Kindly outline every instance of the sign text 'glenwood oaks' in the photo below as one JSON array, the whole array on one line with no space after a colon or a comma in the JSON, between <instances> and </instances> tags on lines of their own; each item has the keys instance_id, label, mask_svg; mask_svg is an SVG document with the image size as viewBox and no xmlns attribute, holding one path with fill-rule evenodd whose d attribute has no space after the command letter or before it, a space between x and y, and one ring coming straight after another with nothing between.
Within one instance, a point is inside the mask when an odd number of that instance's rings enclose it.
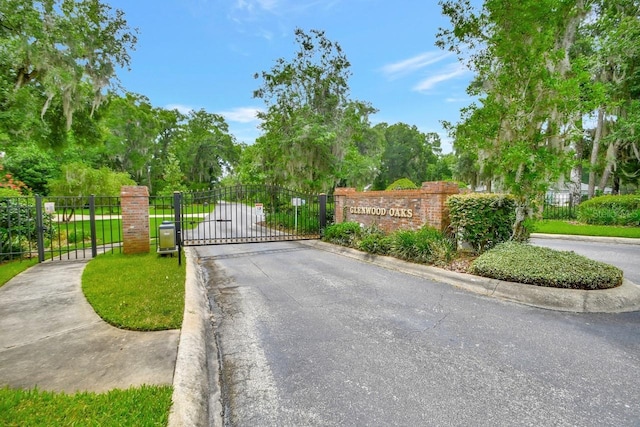
<instances>
[{"instance_id":1,"label":"sign text 'glenwood oaks'","mask_svg":"<svg viewBox=\"0 0 640 427\"><path fill-rule=\"evenodd\" d=\"M413 209L394 208L368 207L349 207L349 214L362 215L366 215L385 216L387 215L392 217L409 218L413 217Z\"/></svg>"}]
</instances>

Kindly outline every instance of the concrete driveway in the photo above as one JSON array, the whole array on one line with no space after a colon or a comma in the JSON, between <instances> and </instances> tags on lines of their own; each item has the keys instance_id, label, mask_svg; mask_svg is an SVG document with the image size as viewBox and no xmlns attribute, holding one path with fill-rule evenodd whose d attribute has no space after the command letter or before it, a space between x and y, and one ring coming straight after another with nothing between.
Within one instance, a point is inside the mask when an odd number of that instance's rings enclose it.
<instances>
[{"instance_id":1,"label":"concrete driveway","mask_svg":"<svg viewBox=\"0 0 640 427\"><path fill-rule=\"evenodd\" d=\"M636 425L640 419L640 389L637 385L640 371L640 312L613 314L577 314L544 310L474 294L453 286L385 268L293 242L234 245L197 248L197 254L213 312L213 321L219 353L208 356L220 362L223 412L217 416L229 426L310 425L407 426L424 425L550 425L613 426Z\"/></svg>"}]
</instances>

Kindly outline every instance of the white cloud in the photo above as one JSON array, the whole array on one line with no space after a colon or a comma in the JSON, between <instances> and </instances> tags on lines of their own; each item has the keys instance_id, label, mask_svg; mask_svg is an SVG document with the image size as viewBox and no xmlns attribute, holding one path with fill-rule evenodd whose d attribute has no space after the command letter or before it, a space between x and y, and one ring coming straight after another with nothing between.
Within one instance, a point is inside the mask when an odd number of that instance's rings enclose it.
<instances>
[{"instance_id":1,"label":"white cloud","mask_svg":"<svg viewBox=\"0 0 640 427\"><path fill-rule=\"evenodd\" d=\"M446 52L432 51L434 52L426 52L398 62L384 65L381 70L388 77L393 80L399 77L413 72L438 62L452 55L450 54L452 53Z\"/></svg>"},{"instance_id":2,"label":"white cloud","mask_svg":"<svg viewBox=\"0 0 640 427\"><path fill-rule=\"evenodd\" d=\"M219 114L225 117L225 119L231 122L248 123L254 122L258 121L257 114L260 110L259 108L251 107L241 107L228 111L219 112Z\"/></svg>"},{"instance_id":3,"label":"white cloud","mask_svg":"<svg viewBox=\"0 0 640 427\"><path fill-rule=\"evenodd\" d=\"M472 98L468 97L447 97L445 100L445 102L450 103L470 103L472 100Z\"/></svg>"},{"instance_id":4,"label":"white cloud","mask_svg":"<svg viewBox=\"0 0 640 427\"><path fill-rule=\"evenodd\" d=\"M177 110L181 113L186 115L195 110L196 109L192 107L179 104L169 104L164 107L164 108L168 110Z\"/></svg>"},{"instance_id":5,"label":"white cloud","mask_svg":"<svg viewBox=\"0 0 640 427\"><path fill-rule=\"evenodd\" d=\"M423 80L413 87L414 91L422 92L427 91L431 89L438 84L455 78L464 75L469 71L460 64L452 64L444 69L441 73L431 76Z\"/></svg>"}]
</instances>

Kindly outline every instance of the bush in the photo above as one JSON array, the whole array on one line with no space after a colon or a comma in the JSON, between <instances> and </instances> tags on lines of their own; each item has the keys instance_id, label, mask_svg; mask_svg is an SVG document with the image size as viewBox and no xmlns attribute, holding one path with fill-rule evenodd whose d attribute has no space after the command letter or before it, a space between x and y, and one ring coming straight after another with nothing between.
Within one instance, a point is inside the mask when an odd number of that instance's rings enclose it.
<instances>
[{"instance_id":1,"label":"bush","mask_svg":"<svg viewBox=\"0 0 640 427\"><path fill-rule=\"evenodd\" d=\"M579 221L587 224L600 225L640 226L640 195L633 195L613 196L609 195L596 197L581 203L578 207L577 217Z\"/></svg>"},{"instance_id":2,"label":"bush","mask_svg":"<svg viewBox=\"0 0 640 427\"><path fill-rule=\"evenodd\" d=\"M390 255L412 262L430 264L442 264L448 262L452 259L454 252L454 245L442 233L435 229L428 227L424 227L417 231L405 230L398 230L391 235L392 241Z\"/></svg>"},{"instance_id":3,"label":"bush","mask_svg":"<svg viewBox=\"0 0 640 427\"><path fill-rule=\"evenodd\" d=\"M407 230L399 230L389 235L375 225L363 229L357 222L346 222L329 226L325 231L324 240L333 243L358 249L369 253L381 255L389 255L412 262L441 265L450 261L455 253L454 244L442 233L435 229L428 227L424 227L417 231Z\"/></svg>"},{"instance_id":4,"label":"bush","mask_svg":"<svg viewBox=\"0 0 640 427\"><path fill-rule=\"evenodd\" d=\"M325 228L323 239L328 242L349 247L356 247L361 231L360 223L355 222L345 222L341 223L333 224Z\"/></svg>"},{"instance_id":5,"label":"bush","mask_svg":"<svg viewBox=\"0 0 640 427\"><path fill-rule=\"evenodd\" d=\"M515 201L510 195L471 193L473 194L456 195L450 196L447 200L446 205L449 210L450 226L457 239L468 243L476 253L481 253L500 243L510 239L515 218Z\"/></svg>"},{"instance_id":6,"label":"bush","mask_svg":"<svg viewBox=\"0 0 640 427\"><path fill-rule=\"evenodd\" d=\"M559 251L548 248L513 242L507 242L501 244L481 255L472 264L470 270L472 274L495 279L539 286L575 289L606 289L618 286L622 283L623 274L621 270L613 266L589 259L568 251Z\"/></svg>"},{"instance_id":7,"label":"bush","mask_svg":"<svg viewBox=\"0 0 640 427\"><path fill-rule=\"evenodd\" d=\"M384 231L375 225L361 229L361 239L358 243L358 249L373 254L384 255L388 255L391 251L393 239L385 234Z\"/></svg>"},{"instance_id":8,"label":"bush","mask_svg":"<svg viewBox=\"0 0 640 427\"><path fill-rule=\"evenodd\" d=\"M410 180L406 178L402 178L397 180L391 184L386 188L386 191L400 190L413 189L418 189L419 187L414 183Z\"/></svg>"}]
</instances>

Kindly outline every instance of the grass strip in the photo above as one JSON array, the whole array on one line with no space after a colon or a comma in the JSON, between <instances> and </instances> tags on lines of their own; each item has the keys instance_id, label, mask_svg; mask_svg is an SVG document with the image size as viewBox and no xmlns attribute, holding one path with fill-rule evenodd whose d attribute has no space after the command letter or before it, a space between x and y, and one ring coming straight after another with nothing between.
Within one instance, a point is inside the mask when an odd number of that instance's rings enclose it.
<instances>
[{"instance_id":1,"label":"grass strip","mask_svg":"<svg viewBox=\"0 0 640 427\"><path fill-rule=\"evenodd\" d=\"M82 288L87 299L99 316L112 325L124 329L143 331L163 330L180 328L182 323L184 304L185 265L179 266L177 257L158 256L152 246L152 252L148 254L125 255L121 254L103 254L89 262L83 273L82 280Z\"/></svg>"},{"instance_id":2,"label":"grass strip","mask_svg":"<svg viewBox=\"0 0 640 427\"><path fill-rule=\"evenodd\" d=\"M572 221L552 220L544 220L535 222L533 231L538 233L576 235L593 236L619 237L632 238L640 238L640 227L632 227L610 226L581 224Z\"/></svg>"},{"instance_id":3,"label":"grass strip","mask_svg":"<svg viewBox=\"0 0 640 427\"><path fill-rule=\"evenodd\" d=\"M71 394L34 390L19 390L0 387L0 425L9 427L18 426L45 426L49 427L64 426L166 426L171 404L172 386L143 386L124 390L117 389L101 394L86 392Z\"/></svg>"}]
</instances>

